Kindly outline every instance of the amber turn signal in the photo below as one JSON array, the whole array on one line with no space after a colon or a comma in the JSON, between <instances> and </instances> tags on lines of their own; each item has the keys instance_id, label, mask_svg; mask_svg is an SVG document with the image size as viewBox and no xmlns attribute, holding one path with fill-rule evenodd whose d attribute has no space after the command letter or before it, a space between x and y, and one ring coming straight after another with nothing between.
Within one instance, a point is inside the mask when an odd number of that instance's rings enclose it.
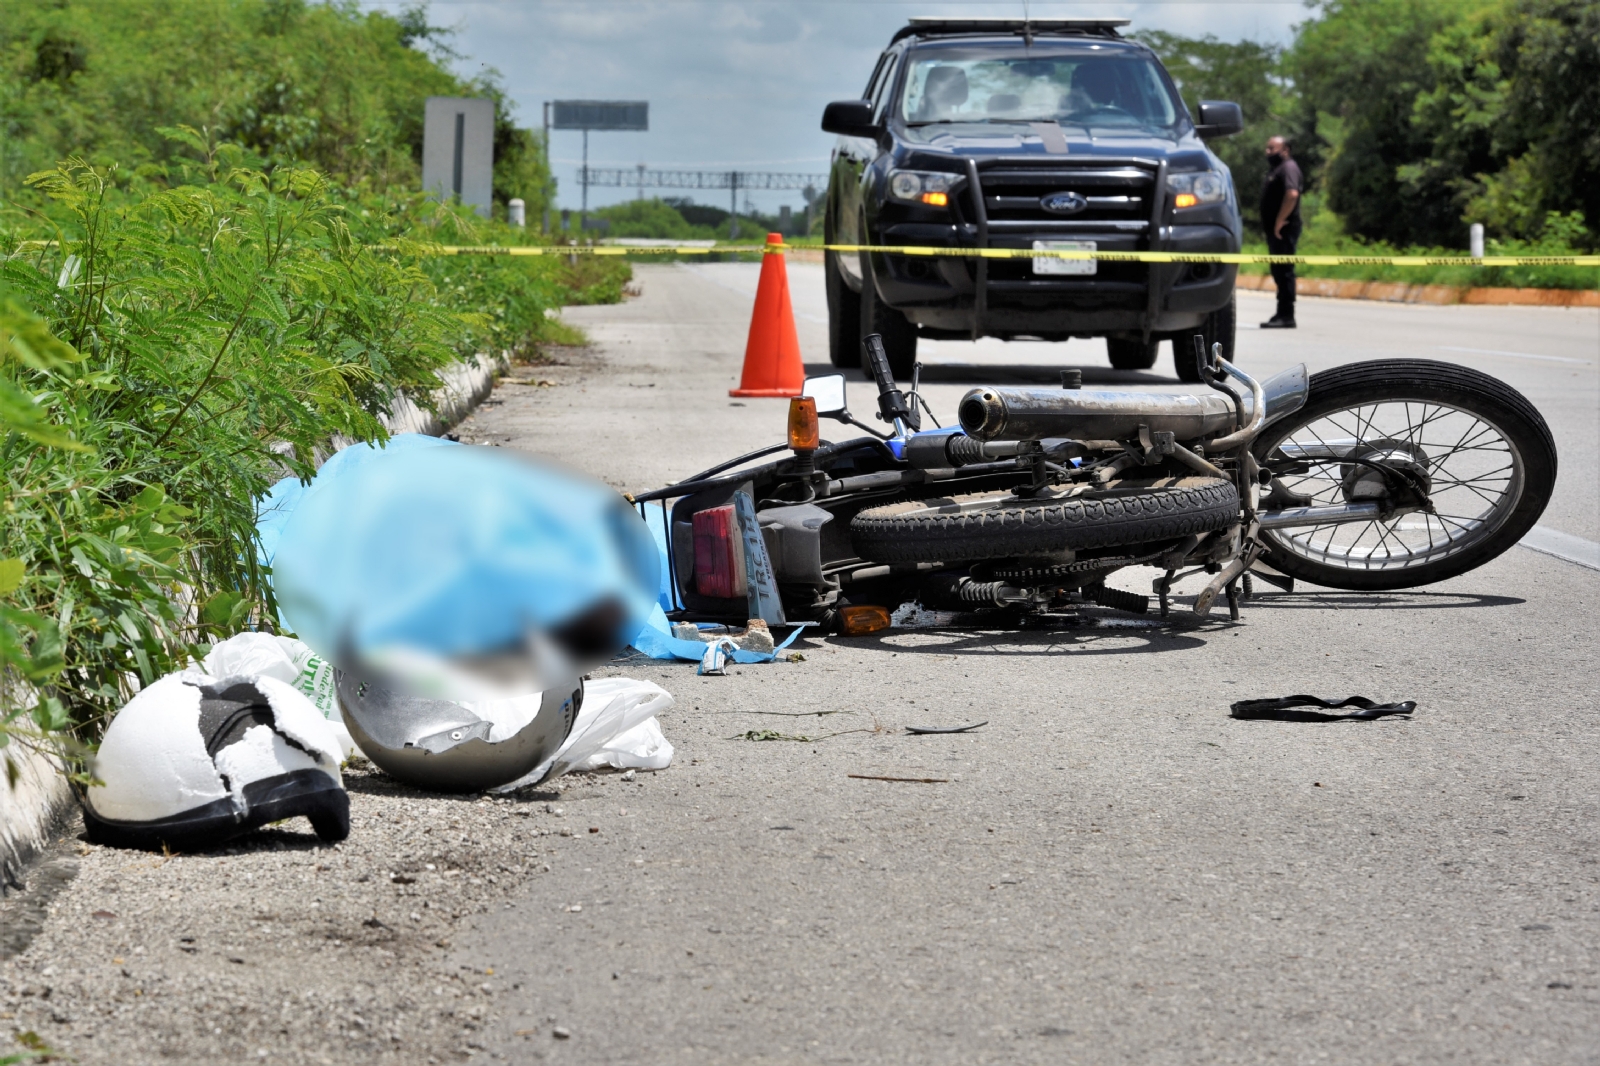
<instances>
[{"instance_id":1,"label":"amber turn signal","mask_svg":"<svg viewBox=\"0 0 1600 1066\"><path fill-rule=\"evenodd\" d=\"M882 606L870 605L845 606L839 610L840 632L846 636L866 635L889 628L891 623L889 611Z\"/></svg>"},{"instance_id":2,"label":"amber turn signal","mask_svg":"<svg viewBox=\"0 0 1600 1066\"><path fill-rule=\"evenodd\" d=\"M921 202L929 205L943 207L948 205L948 194L944 192L926 192L920 195Z\"/></svg>"},{"instance_id":3,"label":"amber turn signal","mask_svg":"<svg viewBox=\"0 0 1600 1066\"><path fill-rule=\"evenodd\" d=\"M788 419L788 443L790 448L797 452L807 452L814 451L820 446L820 433L815 399L811 397L797 397L790 400Z\"/></svg>"},{"instance_id":4,"label":"amber turn signal","mask_svg":"<svg viewBox=\"0 0 1600 1066\"><path fill-rule=\"evenodd\" d=\"M1175 199L1175 206L1178 208L1186 208L1194 206L1199 202L1196 195L1192 193L1178 193Z\"/></svg>"}]
</instances>

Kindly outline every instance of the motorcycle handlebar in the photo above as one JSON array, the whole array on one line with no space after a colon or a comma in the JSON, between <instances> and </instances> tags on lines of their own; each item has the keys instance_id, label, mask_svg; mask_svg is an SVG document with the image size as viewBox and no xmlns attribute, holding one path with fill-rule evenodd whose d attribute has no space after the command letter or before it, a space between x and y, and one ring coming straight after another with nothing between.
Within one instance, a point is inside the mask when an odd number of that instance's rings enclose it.
<instances>
[{"instance_id":1,"label":"motorcycle handlebar","mask_svg":"<svg viewBox=\"0 0 1600 1066\"><path fill-rule=\"evenodd\" d=\"M886 422L908 425L915 421L905 396L896 386L881 336L875 333L867 336L863 341L863 350L866 367L878 386L879 394L878 401L880 414Z\"/></svg>"}]
</instances>

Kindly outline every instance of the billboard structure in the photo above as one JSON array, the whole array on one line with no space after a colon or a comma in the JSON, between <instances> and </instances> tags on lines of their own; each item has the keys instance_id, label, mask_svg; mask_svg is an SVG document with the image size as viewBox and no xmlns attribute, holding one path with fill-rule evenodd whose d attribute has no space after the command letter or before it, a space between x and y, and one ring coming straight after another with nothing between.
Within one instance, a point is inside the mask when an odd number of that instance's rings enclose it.
<instances>
[{"instance_id":1,"label":"billboard structure","mask_svg":"<svg viewBox=\"0 0 1600 1066\"><path fill-rule=\"evenodd\" d=\"M429 97L426 102L422 170L422 181L424 192L441 200L455 199L474 208L478 215L486 218L490 215L493 181L494 102L488 99L445 97Z\"/></svg>"},{"instance_id":2,"label":"billboard structure","mask_svg":"<svg viewBox=\"0 0 1600 1066\"><path fill-rule=\"evenodd\" d=\"M641 200L644 187L684 189L730 189L730 239L736 239L739 233L737 207L739 190L801 190L808 204L817 199L819 187L826 187L827 176L822 174L778 173L725 171L648 170L641 164L635 172L622 168L585 168L580 173L580 182L585 185L621 187L633 186L638 188Z\"/></svg>"},{"instance_id":3,"label":"billboard structure","mask_svg":"<svg viewBox=\"0 0 1600 1066\"><path fill-rule=\"evenodd\" d=\"M549 155L549 130L554 129L582 130L583 136L583 164L580 174L582 201L580 217L580 230L587 228L588 154L589 131L648 131L648 101L563 100L544 103L545 144L547 159ZM549 211L546 207L545 230L549 230Z\"/></svg>"}]
</instances>

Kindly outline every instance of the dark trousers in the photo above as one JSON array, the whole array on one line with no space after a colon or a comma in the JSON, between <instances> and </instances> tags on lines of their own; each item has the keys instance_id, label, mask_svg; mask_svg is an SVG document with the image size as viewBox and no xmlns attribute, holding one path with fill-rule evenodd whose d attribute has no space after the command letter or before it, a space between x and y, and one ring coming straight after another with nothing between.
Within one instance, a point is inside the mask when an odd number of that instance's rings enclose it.
<instances>
[{"instance_id":1,"label":"dark trousers","mask_svg":"<svg viewBox=\"0 0 1600 1066\"><path fill-rule=\"evenodd\" d=\"M1274 264L1269 268L1277 289L1277 309L1275 317L1292 321L1295 316L1296 279L1294 266L1290 264ZM1273 236L1269 231L1266 237L1269 255L1295 255L1301 230L1300 220L1291 218L1283 227L1281 236Z\"/></svg>"}]
</instances>

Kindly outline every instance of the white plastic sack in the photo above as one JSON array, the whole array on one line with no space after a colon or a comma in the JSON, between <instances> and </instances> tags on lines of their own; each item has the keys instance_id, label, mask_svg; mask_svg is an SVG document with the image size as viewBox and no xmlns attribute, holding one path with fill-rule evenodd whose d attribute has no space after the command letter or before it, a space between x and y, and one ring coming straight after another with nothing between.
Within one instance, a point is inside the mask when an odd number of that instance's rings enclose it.
<instances>
[{"instance_id":1,"label":"white plastic sack","mask_svg":"<svg viewBox=\"0 0 1600 1066\"><path fill-rule=\"evenodd\" d=\"M604 766L657 770L669 767L675 750L662 732L655 716L673 707L673 696L652 682L624 678L613 678L586 682L583 705L568 737L554 756L523 777L495 790L505 792L554 778L571 771L595 769Z\"/></svg>"},{"instance_id":2,"label":"white plastic sack","mask_svg":"<svg viewBox=\"0 0 1600 1066\"><path fill-rule=\"evenodd\" d=\"M292 686L308 698L328 723L338 740L343 759L359 751L343 721L337 702L333 667L298 639L256 632L243 632L216 644L199 666L210 677L263 676L270 677Z\"/></svg>"}]
</instances>

